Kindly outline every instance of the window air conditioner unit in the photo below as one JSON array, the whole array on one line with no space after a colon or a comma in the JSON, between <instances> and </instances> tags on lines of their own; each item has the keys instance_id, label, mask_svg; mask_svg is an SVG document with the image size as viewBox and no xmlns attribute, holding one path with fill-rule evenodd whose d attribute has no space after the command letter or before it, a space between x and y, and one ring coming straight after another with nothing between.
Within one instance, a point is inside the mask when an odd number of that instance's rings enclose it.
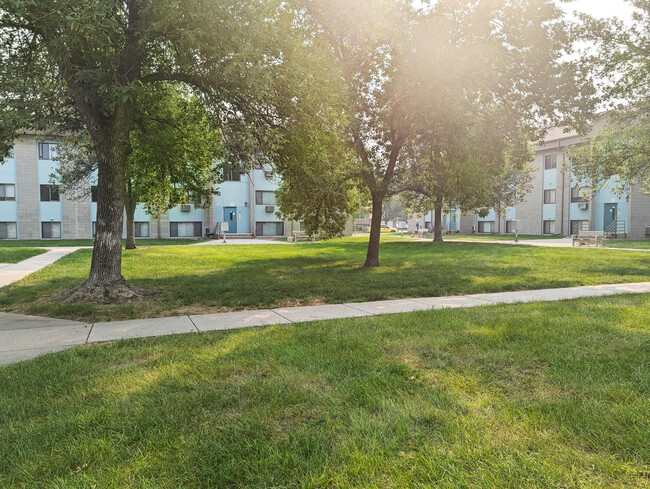
<instances>
[{"instance_id":1,"label":"window air conditioner unit","mask_svg":"<svg viewBox=\"0 0 650 489\"><path fill-rule=\"evenodd\" d=\"M181 212L190 212L191 210L191 205L189 204L181 204Z\"/></svg>"},{"instance_id":2,"label":"window air conditioner unit","mask_svg":"<svg viewBox=\"0 0 650 489\"><path fill-rule=\"evenodd\" d=\"M271 205L267 205L265 208L266 212L270 213L275 211L275 206Z\"/></svg>"},{"instance_id":3,"label":"window air conditioner unit","mask_svg":"<svg viewBox=\"0 0 650 489\"><path fill-rule=\"evenodd\" d=\"M588 202L581 202L578 207L580 208L578 209L584 210L588 209Z\"/></svg>"}]
</instances>

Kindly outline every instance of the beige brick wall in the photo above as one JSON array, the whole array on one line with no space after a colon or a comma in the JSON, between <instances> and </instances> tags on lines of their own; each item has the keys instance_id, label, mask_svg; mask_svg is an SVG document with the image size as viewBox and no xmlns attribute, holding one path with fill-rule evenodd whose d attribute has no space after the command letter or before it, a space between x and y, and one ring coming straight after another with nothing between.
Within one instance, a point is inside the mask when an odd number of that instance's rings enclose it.
<instances>
[{"instance_id":1,"label":"beige brick wall","mask_svg":"<svg viewBox=\"0 0 650 489\"><path fill-rule=\"evenodd\" d=\"M650 196L644 194L635 186L630 194L628 211L629 215L628 232L628 237L635 239L641 239L645 238L645 227L650 225Z\"/></svg>"},{"instance_id":2,"label":"beige brick wall","mask_svg":"<svg viewBox=\"0 0 650 489\"><path fill-rule=\"evenodd\" d=\"M36 140L33 135L24 135L15 145L16 173L16 193L18 216L18 239L40 239L40 221L39 204L40 198L38 180L38 156Z\"/></svg>"}]
</instances>

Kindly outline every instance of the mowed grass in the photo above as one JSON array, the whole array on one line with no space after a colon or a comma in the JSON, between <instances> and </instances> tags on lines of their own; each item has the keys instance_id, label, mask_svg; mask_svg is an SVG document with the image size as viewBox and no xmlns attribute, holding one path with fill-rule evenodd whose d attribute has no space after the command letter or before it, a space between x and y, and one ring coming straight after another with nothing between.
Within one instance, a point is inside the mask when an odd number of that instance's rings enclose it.
<instances>
[{"instance_id":1,"label":"mowed grass","mask_svg":"<svg viewBox=\"0 0 650 489\"><path fill-rule=\"evenodd\" d=\"M201 313L283 306L377 300L408 297L436 296L612 283L650 281L650 254L642 251L636 252L600 249L549 248L478 243L441 243L406 241L398 239L386 239L381 246L380 267L371 269L362 268L368 243L363 239L342 239L319 243L303 243L292 245L259 245L153 247L123 252L123 275L131 284L157 289L157 295L135 303L118 305L64 304L46 298L83 282L89 273L91 250L80 250L13 285L0 289L0 308L5 311L95 321Z\"/></svg>"},{"instance_id":2,"label":"mowed grass","mask_svg":"<svg viewBox=\"0 0 650 489\"><path fill-rule=\"evenodd\" d=\"M610 248L619 248L642 249L650 249L650 239L632 240L620 239L622 240L607 240L605 243L606 246Z\"/></svg>"},{"instance_id":3,"label":"mowed grass","mask_svg":"<svg viewBox=\"0 0 650 489\"><path fill-rule=\"evenodd\" d=\"M47 248L87 246L92 247L94 242L92 239L48 239L44 240L0 240L0 249L4 248L21 247L43 247ZM140 247L159 246L184 245L196 243L202 240L176 238L174 239L136 239L136 246ZM127 242L122 239L122 247Z\"/></svg>"},{"instance_id":4,"label":"mowed grass","mask_svg":"<svg viewBox=\"0 0 650 489\"><path fill-rule=\"evenodd\" d=\"M128 341L75 349L0 369L0 487L131 488L327 488L527 488L647 488L650 480L650 294L550 303L526 304L424 312Z\"/></svg>"},{"instance_id":5,"label":"mowed grass","mask_svg":"<svg viewBox=\"0 0 650 489\"><path fill-rule=\"evenodd\" d=\"M38 249L21 247L22 248L0 248L0 263L7 263L14 264L29 258L46 252L47 250Z\"/></svg>"},{"instance_id":6,"label":"mowed grass","mask_svg":"<svg viewBox=\"0 0 650 489\"><path fill-rule=\"evenodd\" d=\"M490 241L494 240L499 241L515 241L515 234L472 234L466 235L456 234L458 235L451 234L449 235L444 235L442 239L458 239L480 241ZM528 235L520 234L518 237L519 240L534 240L561 239L566 236L546 235Z\"/></svg>"}]
</instances>

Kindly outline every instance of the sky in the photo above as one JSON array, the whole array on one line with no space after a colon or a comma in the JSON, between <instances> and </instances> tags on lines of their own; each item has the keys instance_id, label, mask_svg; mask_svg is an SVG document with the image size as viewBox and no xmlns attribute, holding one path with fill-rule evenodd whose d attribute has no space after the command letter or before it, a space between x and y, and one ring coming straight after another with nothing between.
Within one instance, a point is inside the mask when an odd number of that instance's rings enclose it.
<instances>
[{"instance_id":1,"label":"sky","mask_svg":"<svg viewBox=\"0 0 650 489\"><path fill-rule=\"evenodd\" d=\"M568 13L575 11L586 13L596 17L604 18L615 16L622 20L629 22L633 11L631 4L623 0L576 0L569 3L560 3L561 7Z\"/></svg>"}]
</instances>

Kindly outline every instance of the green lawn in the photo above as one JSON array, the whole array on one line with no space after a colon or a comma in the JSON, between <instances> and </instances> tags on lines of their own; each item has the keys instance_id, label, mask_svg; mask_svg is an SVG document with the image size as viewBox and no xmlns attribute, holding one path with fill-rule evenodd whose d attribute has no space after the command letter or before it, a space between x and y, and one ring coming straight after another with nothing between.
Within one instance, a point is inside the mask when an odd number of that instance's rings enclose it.
<instances>
[{"instance_id":1,"label":"green lawn","mask_svg":"<svg viewBox=\"0 0 650 489\"><path fill-rule=\"evenodd\" d=\"M26 259L46 252L46 250L35 249L31 248L10 248L4 249L0 246L0 263L17 263Z\"/></svg>"},{"instance_id":2,"label":"green lawn","mask_svg":"<svg viewBox=\"0 0 650 489\"><path fill-rule=\"evenodd\" d=\"M482 234L456 235L450 234L452 235L444 235L442 239L461 239L483 241L489 240L508 241L514 241L516 235L512 234ZM519 240L561 239L565 236L549 235L525 235L521 234L518 237Z\"/></svg>"},{"instance_id":3,"label":"green lawn","mask_svg":"<svg viewBox=\"0 0 650 489\"><path fill-rule=\"evenodd\" d=\"M93 239L71 239L49 240L0 240L0 248L25 247L42 247L51 248L60 247L93 246ZM137 239L135 244L139 247L158 246L185 245L199 242L203 240L185 239ZM126 241L123 239L123 247Z\"/></svg>"},{"instance_id":4,"label":"green lawn","mask_svg":"<svg viewBox=\"0 0 650 489\"><path fill-rule=\"evenodd\" d=\"M159 295L137 303L110 306L61 304L41 299L84 282L89 270L91 250L81 250L13 285L0 289L0 310L96 321L294 305L374 300L404 297L435 296L610 283L650 281L650 254L646 252L562 248L518 247L481 243L435 243L387 238L381 248L381 268L362 269L367 245L365 239L342 239L319 243L188 247L155 247L123 252L123 274L132 284L158 289Z\"/></svg>"},{"instance_id":5,"label":"green lawn","mask_svg":"<svg viewBox=\"0 0 650 489\"><path fill-rule=\"evenodd\" d=\"M0 487L5 488L297 488L535 488L648 488L650 470L650 294L551 303L493 306L461 310L447 310L118 342L75 349L0 369Z\"/></svg>"},{"instance_id":6,"label":"green lawn","mask_svg":"<svg viewBox=\"0 0 650 489\"><path fill-rule=\"evenodd\" d=\"M607 240L605 243L606 246L610 248L620 248L643 249L650 249L650 239L634 240Z\"/></svg>"}]
</instances>

